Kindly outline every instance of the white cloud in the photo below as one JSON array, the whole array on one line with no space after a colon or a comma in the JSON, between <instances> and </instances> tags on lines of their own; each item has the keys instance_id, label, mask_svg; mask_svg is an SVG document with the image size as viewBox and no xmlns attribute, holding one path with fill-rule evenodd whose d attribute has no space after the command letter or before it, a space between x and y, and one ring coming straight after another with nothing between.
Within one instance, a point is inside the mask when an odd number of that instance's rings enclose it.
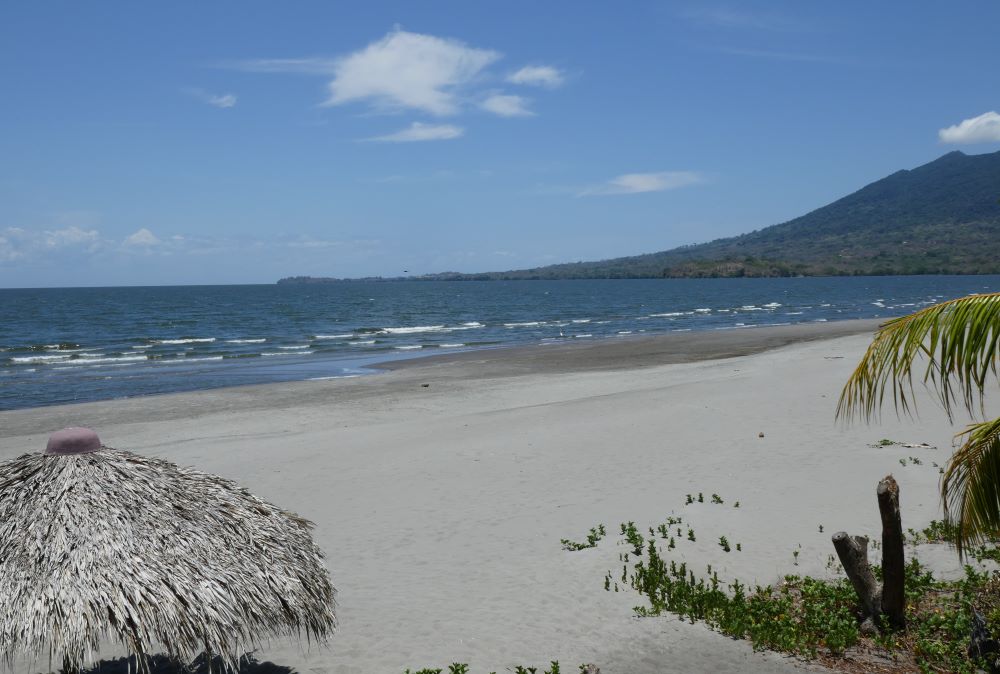
<instances>
[{"instance_id":1,"label":"white cloud","mask_svg":"<svg viewBox=\"0 0 1000 674\"><path fill-rule=\"evenodd\" d=\"M197 88L184 88L182 92L206 104L222 109L234 107L237 103L237 96L231 93L219 94L214 94L203 89Z\"/></svg>"},{"instance_id":2,"label":"white cloud","mask_svg":"<svg viewBox=\"0 0 1000 674\"><path fill-rule=\"evenodd\" d=\"M460 106L456 90L473 81L481 71L502 56L496 51L470 47L457 40L397 30L360 50L334 62L334 80L329 84L330 96L325 105L334 106L354 102L367 101L380 109L415 109L439 116L456 114Z\"/></svg>"},{"instance_id":3,"label":"white cloud","mask_svg":"<svg viewBox=\"0 0 1000 674\"><path fill-rule=\"evenodd\" d=\"M995 111L990 111L976 117L964 120L958 124L939 130L938 134L941 141L945 143L964 144L973 143L1000 142L1000 115Z\"/></svg>"},{"instance_id":4,"label":"white cloud","mask_svg":"<svg viewBox=\"0 0 1000 674\"><path fill-rule=\"evenodd\" d=\"M578 193L577 196L615 195L666 191L702 183L706 180L700 173L689 171L674 171L672 172L639 173L625 174L612 179L604 184L588 188Z\"/></svg>"},{"instance_id":5,"label":"white cloud","mask_svg":"<svg viewBox=\"0 0 1000 674\"><path fill-rule=\"evenodd\" d=\"M413 122L410 126L392 134L370 138L365 140L381 142L412 142L455 139L461 137L464 133L464 128L452 125L435 125Z\"/></svg>"},{"instance_id":6,"label":"white cloud","mask_svg":"<svg viewBox=\"0 0 1000 674\"><path fill-rule=\"evenodd\" d=\"M205 102L215 107L222 108L227 108L234 107L237 102L237 97L232 94L224 94L222 95L210 95Z\"/></svg>"},{"instance_id":7,"label":"white cloud","mask_svg":"<svg viewBox=\"0 0 1000 674\"><path fill-rule=\"evenodd\" d=\"M80 247L89 248L99 242L99 234L97 230L86 230L76 226L71 226L66 228L57 230L45 230L42 235L42 240L47 248L53 248Z\"/></svg>"},{"instance_id":8,"label":"white cloud","mask_svg":"<svg viewBox=\"0 0 1000 674\"><path fill-rule=\"evenodd\" d=\"M487 111L503 117L532 116L535 114L526 107L528 102L526 98L515 95L511 95L496 94L490 96L481 103L481 107Z\"/></svg>"},{"instance_id":9,"label":"white cloud","mask_svg":"<svg viewBox=\"0 0 1000 674\"><path fill-rule=\"evenodd\" d=\"M124 245L134 247L150 247L162 243L148 228L141 228L124 239Z\"/></svg>"},{"instance_id":10,"label":"white cloud","mask_svg":"<svg viewBox=\"0 0 1000 674\"><path fill-rule=\"evenodd\" d=\"M61 256L81 253L95 253L102 249L104 243L98 231L93 229L84 229L75 225L59 229L47 230L31 230L19 227L8 227L0 231L0 260L6 261L25 260L47 255Z\"/></svg>"},{"instance_id":11,"label":"white cloud","mask_svg":"<svg viewBox=\"0 0 1000 674\"><path fill-rule=\"evenodd\" d=\"M557 69L550 66L526 66L506 77L508 82L516 84L554 88L560 86L564 81L564 75Z\"/></svg>"}]
</instances>

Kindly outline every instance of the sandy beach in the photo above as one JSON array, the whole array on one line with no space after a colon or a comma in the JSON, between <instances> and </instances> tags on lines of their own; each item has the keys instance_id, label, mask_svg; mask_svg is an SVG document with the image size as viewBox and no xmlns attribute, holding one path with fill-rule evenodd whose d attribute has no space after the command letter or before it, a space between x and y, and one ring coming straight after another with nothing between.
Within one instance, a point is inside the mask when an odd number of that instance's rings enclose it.
<instances>
[{"instance_id":1,"label":"sandy beach","mask_svg":"<svg viewBox=\"0 0 1000 674\"><path fill-rule=\"evenodd\" d=\"M889 408L879 425L841 424L833 419L838 393L869 342L877 321L852 321L484 351L394 363L382 374L349 379L284 383L0 413L0 459L43 449L49 432L71 424L93 426L106 444L156 456L235 479L258 494L313 520L339 593L340 630L328 648L305 652L293 645L272 643L257 656L309 673L387 673L467 661L475 674L560 661L565 672L592 661L606 674L669 672L792 672L809 666L798 660L753 652L750 646L672 617L636 619L631 607L644 603L633 591L605 592L605 572L620 573L618 523L632 520L643 530L675 512L698 531L697 542L684 541L669 555L701 572L710 563L723 579L764 584L793 572L826 576L833 531L874 534L879 530L874 484L889 472L900 482L904 527L921 527L939 516L937 464L946 462L955 431L931 402L922 399L918 421L898 420ZM593 550L563 551L560 538L580 539L601 522L610 535ZM883 437L937 449L869 446ZM938 567L958 566L948 551L928 551ZM717 542L722 534L743 550L725 553ZM685 505L685 494L700 492L707 502ZM912 455L922 464L899 464ZM725 504L708 502L714 492Z\"/></svg>"}]
</instances>

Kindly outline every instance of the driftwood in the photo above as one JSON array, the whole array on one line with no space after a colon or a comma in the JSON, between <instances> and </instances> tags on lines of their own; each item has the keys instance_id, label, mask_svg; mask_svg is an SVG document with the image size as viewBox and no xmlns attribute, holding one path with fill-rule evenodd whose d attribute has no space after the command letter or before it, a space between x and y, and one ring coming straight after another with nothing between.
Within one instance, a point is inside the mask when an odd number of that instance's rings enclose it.
<instances>
[{"instance_id":1,"label":"driftwood","mask_svg":"<svg viewBox=\"0 0 1000 674\"><path fill-rule=\"evenodd\" d=\"M894 629L905 629L905 576L904 543L899 504L899 487L890 474L878 483L877 495L882 524L882 561L883 583L881 606L882 612Z\"/></svg>"},{"instance_id":2,"label":"driftwood","mask_svg":"<svg viewBox=\"0 0 1000 674\"><path fill-rule=\"evenodd\" d=\"M867 553L868 537L851 536L844 532L833 534L832 541L842 565L858 596L865 624L872 626L880 624L879 617L884 616L889 626L895 629L905 629L905 591L904 578L905 568L902 530L899 503L899 488L891 474L878 483L877 494L882 523L882 555L883 585L879 586L869 563Z\"/></svg>"}]
</instances>

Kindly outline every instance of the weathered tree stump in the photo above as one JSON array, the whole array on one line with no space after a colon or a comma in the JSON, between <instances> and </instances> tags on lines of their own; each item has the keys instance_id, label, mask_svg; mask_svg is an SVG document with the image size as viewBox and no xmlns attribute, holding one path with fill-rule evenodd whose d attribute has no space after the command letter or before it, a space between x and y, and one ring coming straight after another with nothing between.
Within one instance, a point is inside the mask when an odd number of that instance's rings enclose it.
<instances>
[{"instance_id":1,"label":"weathered tree stump","mask_svg":"<svg viewBox=\"0 0 1000 674\"><path fill-rule=\"evenodd\" d=\"M849 535L845 532L838 532L832 536L832 541L842 565L858 596L865 619L876 619L881 612L881 593L876 579L868 561L867 550L869 541L867 537Z\"/></svg>"},{"instance_id":2,"label":"weathered tree stump","mask_svg":"<svg viewBox=\"0 0 1000 674\"><path fill-rule=\"evenodd\" d=\"M968 656L973 659L982 659L986 664L990 674L1000 674L1000 643L990 635L985 619L977 610L973 608L973 620L971 632L970 644L967 650Z\"/></svg>"},{"instance_id":3,"label":"weathered tree stump","mask_svg":"<svg viewBox=\"0 0 1000 674\"><path fill-rule=\"evenodd\" d=\"M851 536L844 532L834 534L832 541L842 565L859 599L865 623L870 626L880 624L879 617L884 615L889 626L895 629L905 629L905 576L904 543L899 504L899 488L893 477L889 475L878 483L877 495L882 525L882 558L883 585L879 586L874 576L867 557L868 537Z\"/></svg>"},{"instance_id":4,"label":"weathered tree stump","mask_svg":"<svg viewBox=\"0 0 1000 674\"><path fill-rule=\"evenodd\" d=\"M878 483L877 495L882 524L882 562L883 582L881 604L881 609L894 629L905 629L905 576L904 543L899 504L899 487L890 474Z\"/></svg>"}]
</instances>

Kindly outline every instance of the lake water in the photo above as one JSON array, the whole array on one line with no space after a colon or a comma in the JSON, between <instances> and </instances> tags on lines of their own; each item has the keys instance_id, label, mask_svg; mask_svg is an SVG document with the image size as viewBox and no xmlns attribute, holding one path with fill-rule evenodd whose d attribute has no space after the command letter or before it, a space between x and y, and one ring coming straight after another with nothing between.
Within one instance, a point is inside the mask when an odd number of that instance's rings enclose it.
<instances>
[{"instance_id":1,"label":"lake water","mask_svg":"<svg viewBox=\"0 0 1000 674\"><path fill-rule=\"evenodd\" d=\"M358 282L323 285L265 285L47 289L0 289L0 410L256 383L350 376L368 373L372 364L386 360L474 348L616 338L620 336L694 330L749 329L758 326L900 315L945 299L1000 289L1000 276L918 276L763 279L698 279L458 282Z\"/></svg>"}]
</instances>

